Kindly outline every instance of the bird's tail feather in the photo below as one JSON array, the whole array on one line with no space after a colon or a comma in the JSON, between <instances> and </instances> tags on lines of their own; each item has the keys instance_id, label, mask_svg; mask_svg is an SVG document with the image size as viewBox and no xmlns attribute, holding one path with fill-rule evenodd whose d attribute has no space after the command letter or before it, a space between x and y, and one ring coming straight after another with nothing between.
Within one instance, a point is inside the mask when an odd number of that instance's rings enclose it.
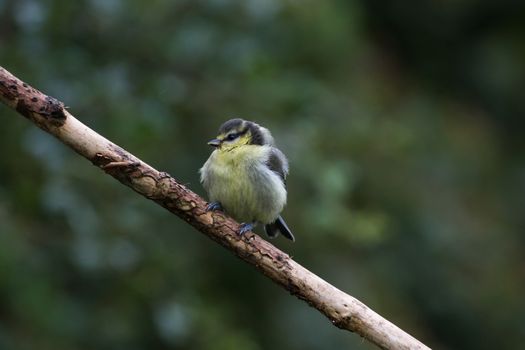
<instances>
[{"instance_id":1,"label":"bird's tail feather","mask_svg":"<svg viewBox=\"0 0 525 350\"><path fill-rule=\"evenodd\" d=\"M276 221L270 224L265 225L265 230L267 235L272 238L278 236L279 232L285 237L293 241L295 241L295 237L294 236L290 230L281 216L279 216L276 220Z\"/></svg>"}]
</instances>

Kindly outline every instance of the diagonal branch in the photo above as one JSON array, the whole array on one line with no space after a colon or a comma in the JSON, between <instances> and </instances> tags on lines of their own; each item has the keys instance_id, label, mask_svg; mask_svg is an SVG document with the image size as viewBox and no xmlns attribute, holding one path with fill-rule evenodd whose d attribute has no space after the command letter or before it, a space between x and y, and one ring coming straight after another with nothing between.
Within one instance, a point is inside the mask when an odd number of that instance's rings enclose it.
<instances>
[{"instance_id":1,"label":"diagonal branch","mask_svg":"<svg viewBox=\"0 0 525 350\"><path fill-rule=\"evenodd\" d=\"M61 102L31 87L0 67L0 100L92 162L96 166L140 194L167 209L256 268L270 279L324 314L335 326L358 334L383 349L430 349L423 344L387 320L383 318L358 300L336 288L294 261L286 254L255 234L249 232L241 239L237 234L240 224L219 212L205 212L205 201L166 173L158 171L125 150L106 139L80 122L69 113Z\"/></svg>"}]
</instances>

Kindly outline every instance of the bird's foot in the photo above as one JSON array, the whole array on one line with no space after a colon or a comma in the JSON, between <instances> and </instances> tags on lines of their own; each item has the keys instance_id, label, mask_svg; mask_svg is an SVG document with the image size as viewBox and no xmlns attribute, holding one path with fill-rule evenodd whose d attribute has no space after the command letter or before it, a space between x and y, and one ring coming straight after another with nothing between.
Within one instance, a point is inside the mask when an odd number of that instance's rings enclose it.
<instances>
[{"instance_id":1,"label":"bird's foot","mask_svg":"<svg viewBox=\"0 0 525 350\"><path fill-rule=\"evenodd\" d=\"M240 224L239 235L242 236L246 233L254 229L256 225L255 223L242 223Z\"/></svg>"},{"instance_id":2,"label":"bird's foot","mask_svg":"<svg viewBox=\"0 0 525 350\"><path fill-rule=\"evenodd\" d=\"M206 211L222 211L222 206L220 202L214 201L216 202L210 202L206 207Z\"/></svg>"}]
</instances>

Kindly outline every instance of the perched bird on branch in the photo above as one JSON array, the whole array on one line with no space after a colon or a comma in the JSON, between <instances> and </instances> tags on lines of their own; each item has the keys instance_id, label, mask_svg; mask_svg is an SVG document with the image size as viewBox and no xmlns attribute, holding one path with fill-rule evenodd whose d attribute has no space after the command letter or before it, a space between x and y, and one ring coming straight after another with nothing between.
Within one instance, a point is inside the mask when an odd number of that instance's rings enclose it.
<instances>
[{"instance_id":1,"label":"perched bird on branch","mask_svg":"<svg viewBox=\"0 0 525 350\"><path fill-rule=\"evenodd\" d=\"M253 122L237 118L226 121L219 129L219 135L207 143L215 148L208 159L200 170L201 181L208 194L210 202L207 207L208 211L223 210L242 224L239 232L240 236L251 230L259 223L264 224L265 231L269 237L275 237L280 233L290 240L295 241L294 236L280 215L286 203L287 194L285 180L289 170L287 159L283 153L275 147L273 138L269 130Z\"/></svg>"}]
</instances>

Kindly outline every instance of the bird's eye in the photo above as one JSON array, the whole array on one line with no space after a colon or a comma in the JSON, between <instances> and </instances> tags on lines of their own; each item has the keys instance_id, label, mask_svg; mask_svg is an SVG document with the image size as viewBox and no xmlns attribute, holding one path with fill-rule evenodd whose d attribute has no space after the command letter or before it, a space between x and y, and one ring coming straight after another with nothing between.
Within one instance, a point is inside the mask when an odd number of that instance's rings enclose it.
<instances>
[{"instance_id":1,"label":"bird's eye","mask_svg":"<svg viewBox=\"0 0 525 350\"><path fill-rule=\"evenodd\" d=\"M238 136L238 134L236 133L231 133L233 134L229 134L226 138L227 140L231 141L237 138Z\"/></svg>"}]
</instances>

